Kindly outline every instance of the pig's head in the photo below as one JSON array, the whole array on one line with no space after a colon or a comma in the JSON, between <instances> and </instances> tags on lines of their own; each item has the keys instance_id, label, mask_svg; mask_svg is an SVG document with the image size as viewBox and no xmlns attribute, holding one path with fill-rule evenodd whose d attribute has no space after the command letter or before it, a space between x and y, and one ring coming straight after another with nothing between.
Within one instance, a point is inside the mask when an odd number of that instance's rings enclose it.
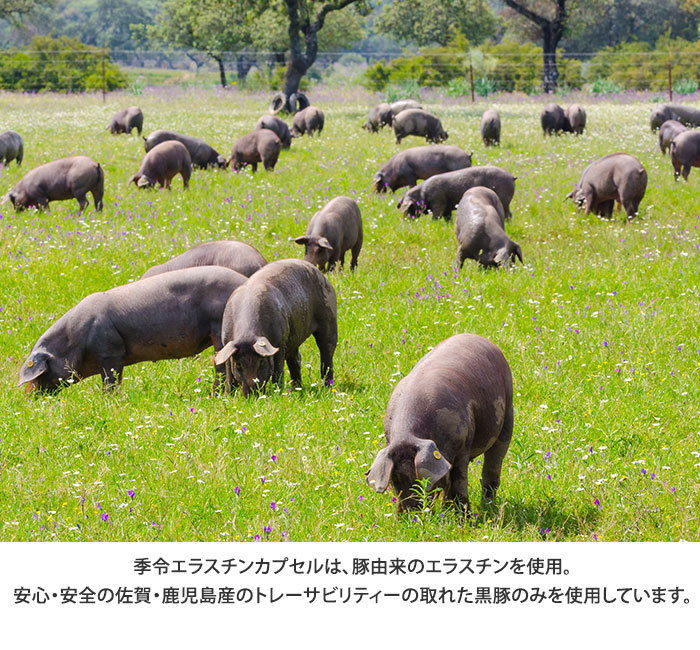
<instances>
[{"instance_id":1,"label":"pig's head","mask_svg":"<svg viewBox=\"0 0 700 650\"><path fill-rule=\"evenodd\" d=\"M304 260L314 265L322 271L325 271L334 249L326 237L312 236L302 236L294 239L296 243L305 246L305 253Z\"/></svg>"},{"instance_id":2,"label":"pig's head","mask_svg":"<svg viewBox=\"0 0 700 650\"><path fill-rule=\"evenodd\" d=\"M498 250L494 256L493 262L497 267L507 263L510 264L515 264L516 259L523 263L521 248L517 243L509 240L507 244Z\"/></svg>"},{"instance_id":3,"label":"pig's head","mask_svg":"<svg viewBox=\"0 0 700 650\"><path fill-rule=\"evenodd\" d=\"M428 490L433 489L446 477L452 465L446 460L432 440L414 438L399 442L392 442L378 453L371 467L366 474L366 479L369 486L376 491L383 494L390 482L399 497L398 512L420 508L420 500L414 490L417 480L428 479Z\"/></svg>"},{"instance_id":4,"label":"pig's head","mask_svg":"<svg viewBox=\"0 0 700 650\"><path fill-rule=\"evenodd\" d=\"M426 207L425 203L420 196L420 192L413 192L413 190L408 190L397 204L397 208L401 211L402 216L412 218L417 218L426 211Z\"/></svg>"},{"instance_id":5,"label":"pig's head","mask_svg":"<svg viewBox=\"0 0 700 650\"><path fill-rule=\"evenodd\" d=\"M387 191L387 181L383 172L379 171L374 175L372 181L373 187L373 191L377 193L383 193Z\"/></svg>"},{"instance_id":6,"label":"pig's head","mask_svg":"<svg viewBox=\"0 0 700 650\"><path fill-rule=\"evenodd\" d=\"M16 211L20 211L29 207L31 203L30 198L26 192L16 188L11 190L4 196L0 202L0 205L9 202L11 202Z\"/></svg>"},{"instance_id":7,"label":"pig's head","mask_svg":"<svg viewBox=\"0 0 700 650\"><path fill-rule=\"evenodd\" d=\"M227 162L224 156L218 154L215 161L215 166L222 169L227 167Z\"/></svg>"},{"instance_id":8,"label":"pig's head","mask_svg":"<svg viewBox=\"0 0 700 650\"><path fill-rule=\"evenodd\" d=\"M274 368L274 355L280 350L273 346L266 337L262 336L252 340L230 341L214 356L216 365L228 364L236 384L240 385L242 393L246 397L263 389L272 376Z\"/></svg>"},{"instance_id":9,"label":"pig's head","mask_svg":"<svg viewBox=\"0 0 700 650\"><path fill-rule=\"evenodd\" d=\"M51 393L55 393L75 375L69 370L65 359L57 357L44 350L34 350L23 364L20 372L18 386L26 384L27 393L37 390Z\"/></svg>"},{"instance_id":10,"label":"pig's head","mask_svg":"<svg viewBox=\"0 0 700 650\"><path fill-rule=\"evenodd\" d=\"M585 194L577 183L574 188L570 193L566 195L565 199L569 199L573 200L575 204L579 207L583 206L585 202Z\"/></svg>"}]
</instances>

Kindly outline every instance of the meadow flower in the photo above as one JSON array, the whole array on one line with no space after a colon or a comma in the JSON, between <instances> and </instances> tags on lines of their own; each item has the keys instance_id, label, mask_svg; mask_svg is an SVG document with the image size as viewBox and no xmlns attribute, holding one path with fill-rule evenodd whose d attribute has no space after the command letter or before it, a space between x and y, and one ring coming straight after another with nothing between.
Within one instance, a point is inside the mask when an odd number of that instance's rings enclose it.
<instances>
[{"instance_id":1,"label":"meadow flower","mask_svg":"<svg viewBox=\"0 0 700 650\"><path fill-rule=\"evenodd\" d=\"M234 487L234 493L237 495L235 496L239 496L241 492L241 489L238 485Z\"/></svg>"}]
</instances>

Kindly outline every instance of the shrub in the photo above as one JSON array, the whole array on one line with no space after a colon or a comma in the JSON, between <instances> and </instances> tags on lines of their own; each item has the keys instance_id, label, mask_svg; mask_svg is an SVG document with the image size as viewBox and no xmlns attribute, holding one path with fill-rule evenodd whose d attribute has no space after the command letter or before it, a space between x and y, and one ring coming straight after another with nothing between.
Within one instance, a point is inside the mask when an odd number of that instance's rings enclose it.
<instances>
[{"instance_id":1,"label":"shrub","mask_svg":"<svg viewBox=\"0 0 700 650\"><path fill-rule=\"evenodd\" d=\"M672 84L673 92L680 95L684 95L691 94L697 91L699 86L697 81L693 79L684 79L679 80Z\"/></svg>"},{"instance_id":2,"label":"shrub","mask_svg":"<svg viewBox=\"0 0 700 650\"><path fill-rule=\"evenodd\" d=\"M469 83L463 78L456 78L449 81L446 89L449 96L456 97L466 96L471 94L471 88Z\"/></svg>"},{"instance_id":3,"label":"shrub","mask_svg":"<svg viewBox=\"0 0 700 650\"><path fill-rule=\"evenodd\" d=\"M420 84L414 79L410 79L403 82L387 87L386 100L389 104L400 99L414 99L420 97Z\"/></svg>"},{"instance_id":4,"label":"shrub","mask_svg":"<svg viewBox=\"0 0 700 650\"><path fill-rule=\"evenodd\" d=\"M485 97L498 91L498 86L496 82L488 77L478 77L474 83L475 93L480 96Z\"/></svg>"},{"instance_id":5,"label":"shrub","mask_svg":"<svg viewBox=\"0 0 700 650\"><path fill-rule=\"evenodd\" d=\"M618 93L622 92L623 88L619 85L608 79L598 78L590 85L590 92L595 95Z\"/></svg>"},{"instance_id":6,"label":"shrub","mask_svg":"<svg viewBox=\"0 0 700 650\"><path fill-rule=\"evenodd\" d=\"M68 37L35 36L26 51L14 50L0 57L0 87L7 90L76 92L102 89L103 84L102 65L103 52L99 49L84 44L77 39ZM128 87L128 78L119 68L109 60L109 54L104 54L104 67L105 89L110 90Z\"/></svg>"}]
</instances>

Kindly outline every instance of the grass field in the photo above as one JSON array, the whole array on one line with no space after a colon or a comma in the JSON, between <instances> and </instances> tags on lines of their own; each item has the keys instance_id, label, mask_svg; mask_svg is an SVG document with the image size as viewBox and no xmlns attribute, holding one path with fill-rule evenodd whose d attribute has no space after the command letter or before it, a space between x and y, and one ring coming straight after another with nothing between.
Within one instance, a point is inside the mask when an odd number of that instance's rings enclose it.
<instances>
[{"instance_id":1,"label":"grass field","mask_svg":"<svg viewBox=\"0 0 700 650\"><path fill-rule=\"evenodd\" d=\"M700 397L698 170L686 182L675 183L669 159L661 155L647 122L651 103L587 103L588 129L582 137L541 138L538 100L496 102L503 124L503 146L487 151L478 138L479 117L487 104L448 99L427 103L449 131L449 143L474 151L476 164L499 164L518 177L508 235L522 246L525 265L490 273L467 261L461 272L452 267L456 249L452 223L401 219L395 207L398 196L371 194L370 177L397 149L389 130L372 136L360 128L373 97L351 89L310 94L327 115L322 138L296 140L271 173L195 171L188 192L175 178L172 191L139 191L125 184L144 154L140 138L109 135L105 128L114 110L137 102L145 113L145 132L164 127L203 137L223 154L268 109L266 95L172 90L140 96L78 97L0 95L1 128L20 131L25 141L25 163L0 170L2 195L30 168L63 156L87 153L105 167L105 210L77 215L77 202L53 203L50 212L14 213L8 205L1 207L0 300L0 405L0 540L210 541L223 540L361 541L512 540L621 541L699 539ZM338 296L339 338L332 391L320 386L318 352L312 339L303 345L304 389L271 391L259 399L212 395L211 350L194 359L127 367L121 389L106 395L95 376L52 397L29 398L16 386L20 365L50 323L88 294L137 279L148 267L203 241L232 237L254 244L269 260L301 256L302 250L288 239L303 233L310 215L336 194L357 199L365 225L365 242L357 271L332 274ZM457 332L475 332L499 344L510 364L515 384L515 430L495 504L484 511L479 506L481 464L472 465L469 480L475 520L462 526L453 512L439 502L414 515L397 517L391 495L370 491L363 476L383 442L382 416L393 387L433 345ZM639 219L625 225L622 212L611 222L577 212L565 198L587 162L616 150L637 155L650 176ZM423 143L408 137L401 149Z\"/></svg>"}]
</instances>

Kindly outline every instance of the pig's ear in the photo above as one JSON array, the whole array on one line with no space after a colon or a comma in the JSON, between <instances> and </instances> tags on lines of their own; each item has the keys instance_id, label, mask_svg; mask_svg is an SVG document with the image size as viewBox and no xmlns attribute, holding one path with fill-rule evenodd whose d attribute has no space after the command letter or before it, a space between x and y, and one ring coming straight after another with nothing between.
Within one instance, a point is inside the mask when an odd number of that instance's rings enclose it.
<instances>
[{"instance_id":1,"label":"pig's ear","mask_svg":"<svg viewBox=\"0 0 700 650\"><path fill-rule=\"evenodd\" d=\"M518 244L514 244L512 253L518 258L522 265L524 263L522 255L521 248Z\"/></svg>"},{"instance_id":2,"label":"pig's ear","mask_svg":"<svg viewBox=\"0 0 700 650\"><path fill-rule=\"evenodd\" d=\"M278 352L279 348L273 346L266 337L259 337L256 341L253 346L254 351L259 355L264 357L268 357L272 356Z\"/></svg>"},{"instance_id":3,"label":"pig's ear","mask_svg":"<svg viewBox=\"0 0 700 650\"><path fill-rule=\"evenodd\" d=\"M44 353L39 353L30 356L21 367L18 386L34 380L44 373L48 371L48 367L47 363L48 359L48 355Z\"/></svg>"},{"instance_id":4,"label":"pig's ear","mask_svg":"<svg viewBox=\"0 0 700 650\"><path fill-rule=\"evenodd\" d=\"M419 446L414 461L417 479L421 480L427 478L430 485L434 485L450 471L451 465L442 455L435 444L432 440L423 440Z\"/></svg>"},{"instance_id":5,"label":"pig's ear","mask_svg":"<svg viewBox=\"0 0 700 650\"><path fill-rule=\"evenodd\" d=\"M230 357L236 353L237 348L233 342L230 341L215 355L214 360L216 365L221 365L225 363Z\"/></svg>"},{"instance_id":6,"label":"pig's ear","mask_svg":"<svg viewBox=\"0 0 700 650\"><path fill-rule=\"evenodd\" d=\"M305 245L309 242L309 237L305 236L301 236L296 238L292 241L300 245Z\"/></svg>"},{"instance_id":7,"label":"pig's ear","mask_svg":"<svg viewBox=\"0 0 700 650\"><path fill-rule=\"evenodd\" d=\"M220 154L217 158L217 164L221 167L226 167L226 159L222 156Z\"/></svg>"},{"instance_id":8,"label":"pig's ear","mask_svg":"<svg viewBox=\"0 0 700 650\"><path fill-rule=\"evenodd\" d=\"M389 457L388 448L383 448L377 455L371 467L366 473L366 480L369 486L377 492L382 493L387 489L393 467L393 460Z\"/></svg>"},{"instance_id":9,"label":"pig's ear","mask_svg":"<svg viewBox=\"0 0 700 650\"><path fill-rule=\"evenodd\" d=\"M323 248L330 249L328 250L333 250L333 247L325 237L321 237L318 242L318 245Z\"/></svg>"},{"instance_id":10,"label":"pig's ear","mask_svg":"<svg viewBox=\"0 0 700 650\"><path fill-rule=\"evenodd\" d=\"M573 190L568 194L565 196L565 200L568 199L573 199L577 188L577 186L575 186L574 190Z\"/></svg>"}]
</instances>

